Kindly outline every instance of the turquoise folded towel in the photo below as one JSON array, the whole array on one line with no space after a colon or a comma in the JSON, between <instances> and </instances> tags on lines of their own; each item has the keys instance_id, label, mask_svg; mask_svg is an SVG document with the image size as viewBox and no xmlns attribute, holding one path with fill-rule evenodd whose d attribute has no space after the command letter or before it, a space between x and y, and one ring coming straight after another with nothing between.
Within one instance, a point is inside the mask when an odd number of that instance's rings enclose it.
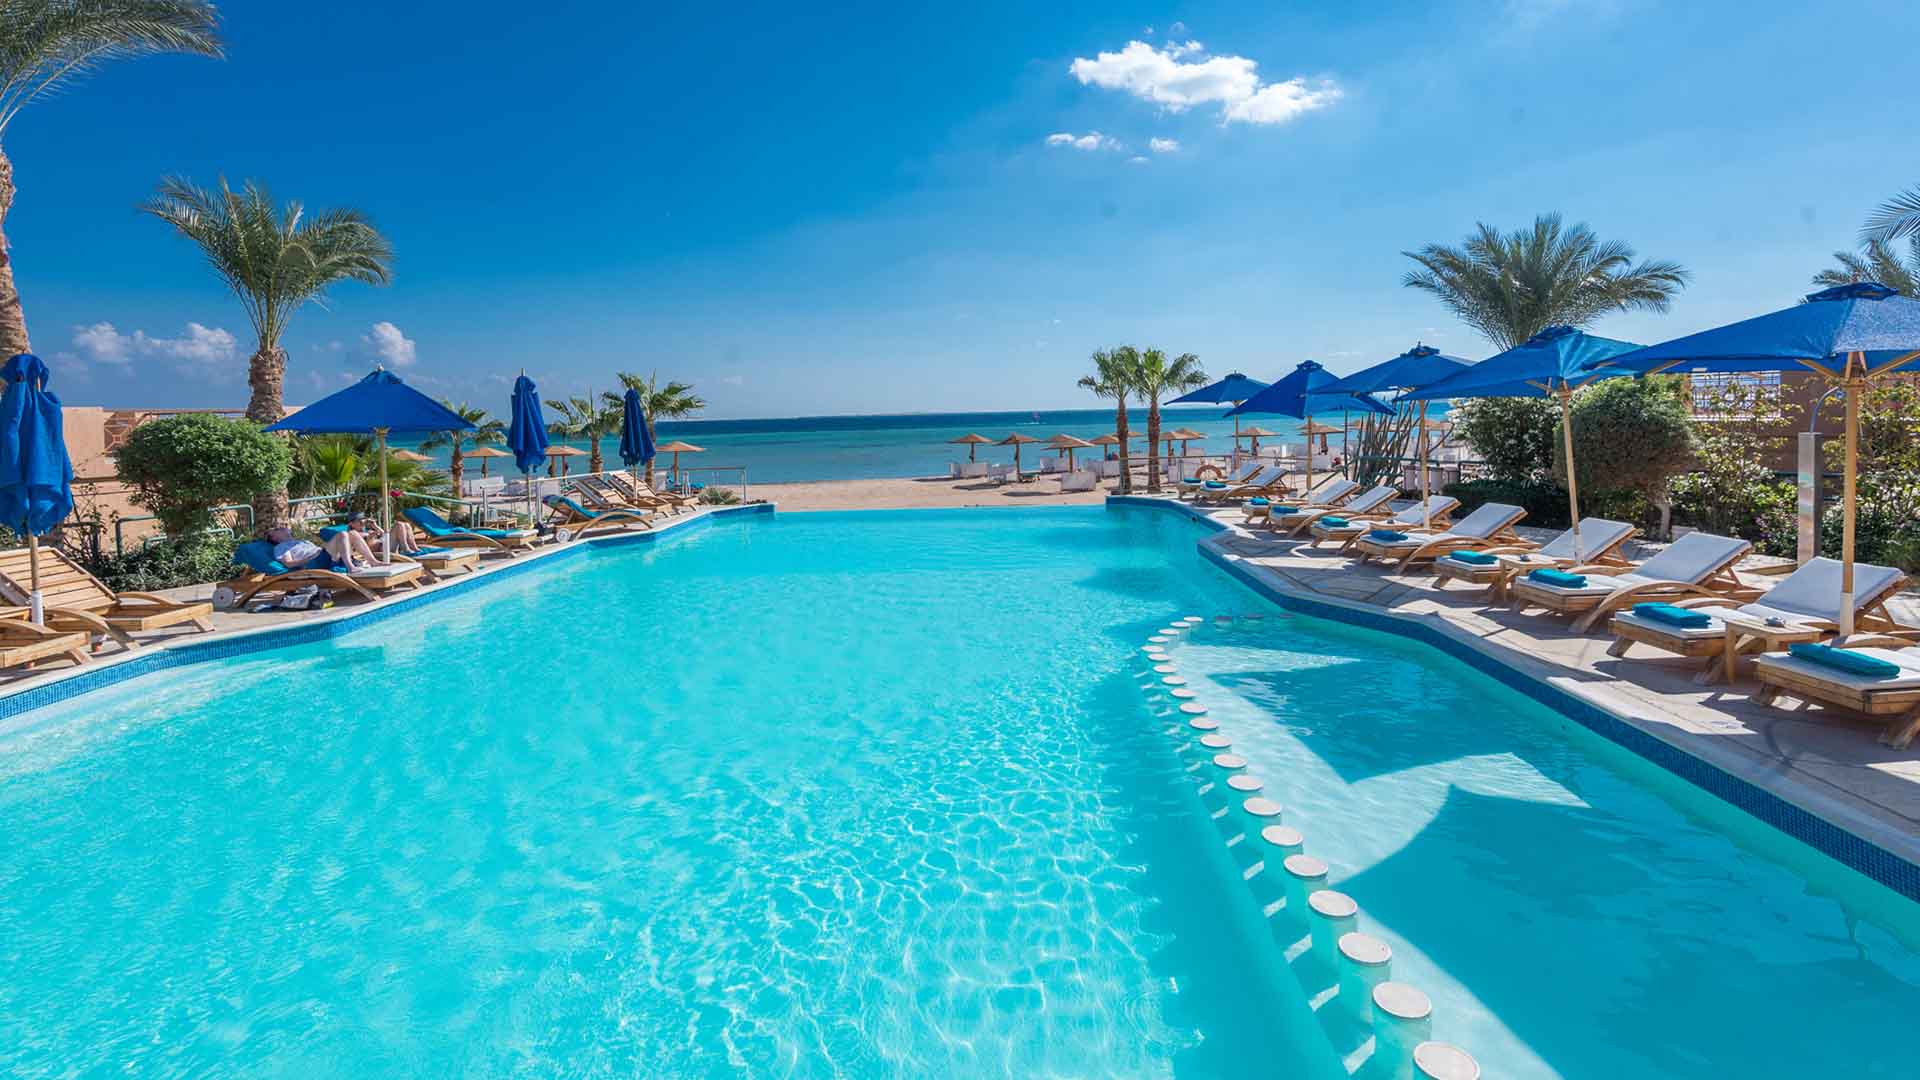
<instances>
[{"instance_id":1,"label":"turquoise folded towel","mask_svg":"<svg viewBox=\"0 0 1920 1080\"><path fill-rule=\"evenodd\" d=\"M1382 541L1396 543L1408 540L1408 534L1399 531L1382 529L1371 529L1368 534L1370 538Z\"/></svg>"},{"instance_id":2,"label":"turquoise folded towel","mask_svg":"<svg viewBox=\"0 0 1920 1080\"><path fill-rule=\"evenodd\" d=\"M1285 505L1275 505L1270 509L1270 514L1295 514L1300 512L1298 508Z\"/></svg>"},{"instance_id":3,"label":"turquoise folded towel","mask_svg":"<svg viewBox=\"0 0 1920 1080\"><path fill-rule=\"evenodd\" d=\"M1477 565L1494 565L1499 560L1497 556L1481 552L1469 550L1459 550L1451 553L1449 557L1456 561Z\"/></svg>"},{"instance_id":4,"label":"turquoise folded towel","mask_svg":"<svg viewBox=\"0 0 1920 1080\"><path fill-rule=\"evenodd\" d=\"M1679 607L1670 603L1650 602L1635 604L1632 609L1635 615L1655 621L1686 628L1703 628L1712 625L1713 619L1708 614Z\"/></svg>"},{"instance_id":5,"label":"turquoise folded towel","mask_svg":"<svg viewBox=\"0 0 1920 1080\"><path fill-rule=\"evenodd\" d=\"M1194 478L1181 479L1180 484L1188 486L1199 486L1202 482L1200 479Z\"/></svg>"},{"instance_id":6,"label":"turquoise folded towel","mask_svg":"<svg viewBox=\"0 0 1920 1080\"><path fill-rule=\"evenodd\" d=\"M1902 670L1900 665L1852 650L1811 643L1797 643L1790 646L1790 655L1812 663L1868 677L1888 678L1900 675Z\"/></svg>"},{"instance_id":7,"label":"turquoise folded towel","mask_svg":"<svg viewBox=\"0 0 1920 1080\"><path fill-rule=\"evenodd\" d=\"M1567 573L1556 569L1543 568L1534 570L1529 574L1530 578L1545 584L1566 588L1581 588L1587 585L1587 576Z\"/></svg>"},{"instance_id":8,"label":"turquoise folded towel","mask_svg":"<svg viewBox=\"0 0 1920 1080\"><path fill-rule=\"evenodd\" d=\"M1203 483L1205 487L1213 489L1222 489L1227 486L1223 482L1212 480L1208 480Z\"/></svg>"},{"instance_id":9,"label":"turquoise folded towel","mask_svg":"<svg viewBox=\"0 0 1920 1080\"><path fill-rule=\"evenodd\" d=\"M1263 497L1254 497L1248 500L1249 505L1254 506L1263 506L1268 505L1269 500Z\"/></svg>"},{"instance_id":10,"label":"turquoise folded towel","mask_svg":"<svg viewBox=\"0 0 1920 1080\"><path fill-rule=\"evenodd\" d=\"M1319 519L1320 524L1328 528L1339 529L1348 527L1349 523L1346 519L1336 516L1326 515Z\"/></svg>"}]
</instances>

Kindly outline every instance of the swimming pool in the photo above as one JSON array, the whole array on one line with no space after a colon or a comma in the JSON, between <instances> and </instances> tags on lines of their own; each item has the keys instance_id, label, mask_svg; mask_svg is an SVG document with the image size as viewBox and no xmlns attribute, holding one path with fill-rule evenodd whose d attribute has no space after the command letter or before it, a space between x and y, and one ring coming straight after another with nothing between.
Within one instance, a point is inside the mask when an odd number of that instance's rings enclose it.
<instances>
[{"instance_id":1,"label":"swimming pool","mask_svg":"<svg viewBox=\"0 0 1920 1080\"><path fill-rule=\"evenodd\" d=\"M5 722L0 744L0 1075L116 1071L145 1075L616 1075L1341 1077L1346 1074L1305 993L1225 860L1220 833L1135 685L1139 642L1177 613L1272 610L1196 553L1197 524L1149 509L1067 509L752 516L648 543L593 548L335 638L166 671ZM1286 811L1396 951L1396 973L1434 996L1439 1036L1466 1045L1497 1075L1696 1075L1738 1039L1797 1041L1801 1054L1742 1056L1751 1074L1817 1058L1862 1076L1898 1055L1920 972L1892 925L1913 914L1841 871L1438 654L1382 635L1303 618L1275 619L1251 639L1193 637L1180 661L1274 783L1303 784ZM1405 710L1351 709L1356 692Z\"/></svg>"}]
</instances>

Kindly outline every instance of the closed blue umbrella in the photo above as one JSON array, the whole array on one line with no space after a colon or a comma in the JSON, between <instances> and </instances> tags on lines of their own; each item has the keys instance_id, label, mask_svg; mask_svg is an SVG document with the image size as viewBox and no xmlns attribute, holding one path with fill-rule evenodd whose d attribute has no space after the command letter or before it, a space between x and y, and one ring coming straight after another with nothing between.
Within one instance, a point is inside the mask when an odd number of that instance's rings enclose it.
<instances>
[{"instance_id":1,"label":"closed blue umbrella","mask_svg":"<svg viewBox=\"0 0 1920 1080\"><path fill-rule=\"evenodd\" d=\"M1841 636L1852 634L1854 621L1854 568L1859 399L1871 380L1895 373L1920 372L1920 303L1878 282L1862 282L1821 290L1792 307L1651 346L1613 359L1613 367L1639 374L1680 373L1812 372L1846 390L1844 505L1843 510Z\"/></svg>"},{"instance_id":2,"label":"closed blue umbrella","mask_svg":"<svg viewBox=\"0 0 1920 1080\"><path fill-rule=\"evenodd\" d=\"M1404 400L1489 397L1557 397L1560 402L1575 559L1583 558L1570 419L1570 401L1573 391L1597 379L1629 374L1613 365L1616 359L1641 347L1632 343L1590 335L1569 326L1554 326L1541 331L1527 342L1479 362L1446 379L1402 394Z\"/></svg>"},{"instance_id":3,"label":"closed blue umbrella","mask_svg":"<svg viewBox=\"0 0 1920 1080\"><path fill-rule=\"evenodd\" d=\"M8 386L0 397L0 524L27 537L30 563L30 617L36 625L44 622L43 599L39 588L37 538L55 528L73 509L71 465L64 440L61 407L58 397L46 389L50 371L36 355L23 353L11 357L0 370Z\"/></svg>"},{"instance_id":4,"label":"closed blue umbrella","mask_svg":"<svg viewBox=\"0 0 1920 1080\"><path fill-rule=\"evenodd\" d=\"M1471 366L1469 361L1442 354L1435 348L1418 343L1415 347L1393 358L1342 378L1326 386L1328 391L1370 394L1388 390L1403 392L1430 385L1457 374ZM1427 402L1421 399L1418 406L1420 466L1423 526L1431 526L1425 511L1430 495L1426 422Z\"/></svg>"},{"instance_id":5,"label":"closed blue umbrella","mask_svg":"<svg viewBox=\"0 0 1920 1080\"><path fill-rule=\"evenodd\" d=\"M648 428L638 390L630 387L623 397L622 424L619 453L623 462L638 475L638 467L655 456L654 438Z\"/></svg>"},{"instance_id":6,"label":"closed blue umbrella","mask_svg":"<svg viewBox=\"0 0 1920 1080\"><path fill-rule=\"evenodd\" d=\"M1329 393L1326 388L1339 380L1315 361L1308 360L1301 363L1290 373L1232 409L1227 415L1256 414L1280 415L1311 422L1312 415L1349 410L1391 414L1392 408L1364 394ZM1309 491L1313 485L1311 435L1309 436L1306 482Z\"/></svg>"},{"instance_id":7,"label":"closed blue umbrella","mask_svg":"<svg viewBox=\"0 0 1920 1080\"><path fill-rule=\"evenodd\" d=\"M409 433L474 430L475 425L441 403L405 384L398 376L379 367L358 382L302 408L265 430L269 431L314 434L373 434L377 441L382 527L389 535L392 525L388 478L387 436L392 432Z\"/></svg>"},{"instance_id":8,"label":"closed blue umbrella","mask_svg":"<svg viewBox=\"0 0 1920 1080\"><path fill-rule=\"evenodd\" d=\"M512 392L507 446L523 476L529 495L529 516L536 521L538 516L532 499L533 483L531 475L545 459L549 440L536 385L523 371L516 379Z\"/></svg>"}]
</instances>

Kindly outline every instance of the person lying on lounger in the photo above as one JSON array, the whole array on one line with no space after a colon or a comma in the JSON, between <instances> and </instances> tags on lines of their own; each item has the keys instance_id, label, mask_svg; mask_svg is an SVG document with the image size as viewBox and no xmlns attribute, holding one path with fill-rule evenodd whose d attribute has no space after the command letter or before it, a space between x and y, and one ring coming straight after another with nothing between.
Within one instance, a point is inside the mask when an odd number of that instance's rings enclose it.
<instances>
[{"instance_id":1,"label":"person lying on lounger","mask_svg":"<svg viewBox=\"0 0 1920 1080\"><path fill-rule=\"evenodd\" d=\"M423 549L411 524L404 519L395 519L390 534L393 550L409 555L419 554ZM384 532L371 515L356 511L348 520L349 528L361 533L368 545L377 549Z\"/></svg>"},{"instance_id":2,"label":"person lying on lounger","mask_svg":"<svg viewBox=\"0 0 1920 1080\"><path fill-rule=\"evenodd\" d=\"M284 525L267 530L264 538L273 544L273 558L291 570L342 567L348 572L379 563L362 532L352 528L342 530L327 539L325 546L294 537L291 529Z\"/></svg>"}]
</instances>

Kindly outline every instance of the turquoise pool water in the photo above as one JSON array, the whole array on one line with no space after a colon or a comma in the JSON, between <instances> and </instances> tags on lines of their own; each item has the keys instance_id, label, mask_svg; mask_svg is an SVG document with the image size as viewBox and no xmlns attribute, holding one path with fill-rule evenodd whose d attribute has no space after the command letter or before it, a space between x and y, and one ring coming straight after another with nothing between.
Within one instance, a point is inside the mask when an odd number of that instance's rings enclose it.
<instances>
[{"instance_id":1,"label":"turquoise pool water","mask_svg":"<svg viewBox=\"0 0 1920 1080\"><path fill-rule=\"evenodd\" d=\"M1485 676L1407 641L1319 619L1285 616L1223 628L1210 624L1175 645L1171 658L1314 854L1329 862L1333 885L1359 902L1364 930L1390 941L1394 977L1424 989L1434 1001L1436 1036L1470 1048L1492 1075L1511 1077L1912 1077L1920 1073L1911 1033L1920 1010L1920 906L1712 798Z\"/></svg>"},{"instance_id":2,"label":"turquoise pool water","mask_svg":"<svg viewBox=\"0 0 1920 1080\"><path fill-rule=\"evenodd\" d=\"M1126 676L1137 640L1183 608L1246 607L1247 595L1194 554L1195 526L1158 513L1071 510L748 516L660 544L593 550L318 645L291 647L158 674L27 717L0 731L0 1075L371 1076L1340 1076L1301 997L1225 901L1216 842Z\"/></svg>"}]
</instances>

